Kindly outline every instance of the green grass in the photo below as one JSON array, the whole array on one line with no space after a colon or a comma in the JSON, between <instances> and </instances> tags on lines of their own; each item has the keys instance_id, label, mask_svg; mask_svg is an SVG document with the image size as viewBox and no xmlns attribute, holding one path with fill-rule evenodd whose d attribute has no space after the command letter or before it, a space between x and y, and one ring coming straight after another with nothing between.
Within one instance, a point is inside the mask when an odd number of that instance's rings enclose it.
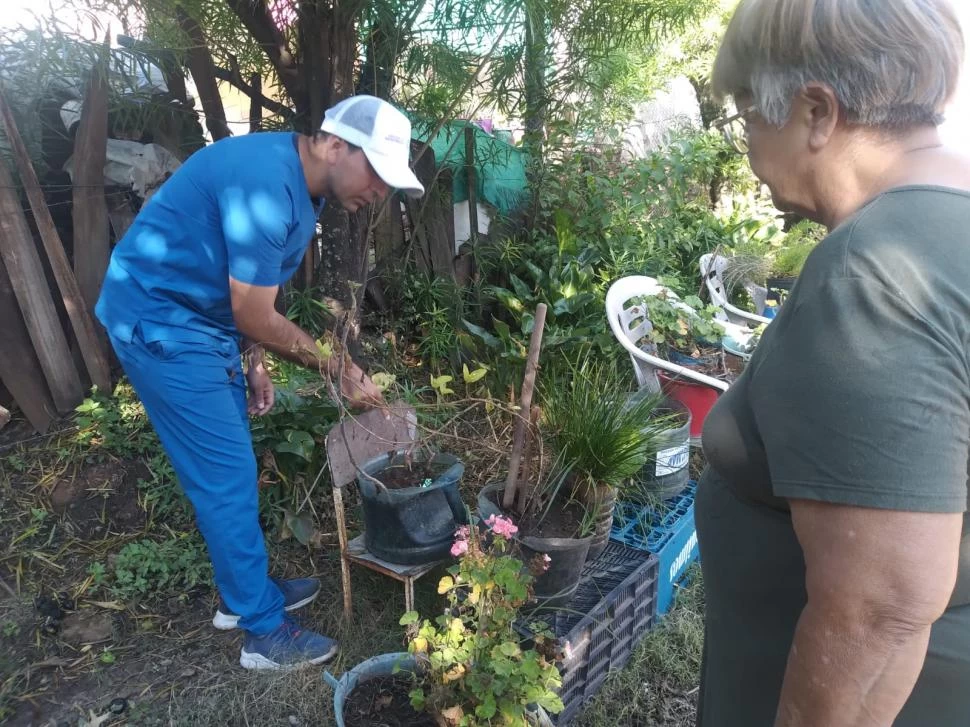
<instances>
[{"instance_id":1,"label":"green grass","mask_svg":"<svg viewBox=\"0 0 970 727\"><path fill-rule=\"evenodd\" d=\"M0 721L16 712L22 717L25 700L51 705L51 697L67 711L70 701L99 713L117 694L128 694L132 709L119 725L333 725L332 694L317 668L286 674L251 674L238 667L241 634L216 632L208 624L217 596L206 584L208 563L189 524L184 500L135 401L123 389L118 401L92 400L79 436L69 434L34 448L17 449L0 461L0 572L17 597L0 597ZM340 567L329 487L320 487L313 495L320 540L308 547L267 532L273 574L285 577L315 575L323 581L322 597L298 615L307 626L339 638L344 650L328 669L337 676L366 658L404 648L404 635L398 621L405 608L400 584L358 567L352 568L354 620L346 624L342 618ZM626 668L610 678L599 697L573 724L588 727L692 725L702 634L703 589L698 573L661 626L648 634ZM138 483L138 499L148 517L137 529L86 539L74 537L49 505L54 485L109 462L124 466L143 462L147 470ZM65 591L94 613L114 607L115 639L88 651L65 650L56 638L42 634L32 601L35 596ZM464 418L452 423L455 406L422 408L423 424L447 428L468 466L463 494L472 503L477 485L494 479L507 427L496 414L496 441L483 442L487 422ZM434 586L440 574L431 573L417 584L417 610L426 614L441 608ZM53 659L68 662L61 675L32 668ZM353 497L348 500L352 531L355 525Z\"/></svg>"},{"instance_id":2,"label":"green grass","mask_svg":"<svg viewBox=\"0 0 970 727\"><path fill-rule=\"evenodd\" d=\"M696 692L699 681L704 629L704 589L699 566L695 565L690 573L690 584L679 593L673 608L659 625L647 634L624 669L608 679L595 699L573 723L574 727L693 727L696 716Z\"/></svg>"}]
</instances>

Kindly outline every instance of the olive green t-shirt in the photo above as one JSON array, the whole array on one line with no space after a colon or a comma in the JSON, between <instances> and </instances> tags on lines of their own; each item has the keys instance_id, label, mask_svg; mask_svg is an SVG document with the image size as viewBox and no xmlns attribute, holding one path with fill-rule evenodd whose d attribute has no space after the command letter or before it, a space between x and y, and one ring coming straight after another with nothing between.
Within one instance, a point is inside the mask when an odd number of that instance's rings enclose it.
<instances>
[{"instance_id":1,"label":"olive green t-shirt","mask_svg":"<svg viewBox=\"0 0 970 727\"><path fill-rule=\"evenodd\" d=\"M913 186L894 189L875 198L821 242L810 256L787 302L764 334L745 372L719 401L705 422L703 441L709 464L697 492L696 519L707 598L707 629L700 701L699 727L770 727L773 722L795 626L806 601L804 558L792 527L788 497L903 511L967 513L970 432L970 193L940 187ZM894 727L968 727L970 723L970 520L965 516L957 586L947 612L934 627L926 663L914 692Z\"/></svg>"}]
</instances>

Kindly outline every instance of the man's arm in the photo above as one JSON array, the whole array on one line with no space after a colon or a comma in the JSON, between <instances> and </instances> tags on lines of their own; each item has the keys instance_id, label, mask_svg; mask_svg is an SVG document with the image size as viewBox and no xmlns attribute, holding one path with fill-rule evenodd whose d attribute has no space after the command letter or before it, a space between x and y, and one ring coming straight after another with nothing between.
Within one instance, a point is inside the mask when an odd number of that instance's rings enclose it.
<instances>
[{"instance_id":1,"label":"man's arm","mask_svg":"<svg viewBox=\"0 0 970 727\"><path fill-rule=\"evenodd\" d=\"M322 356L313 337L284 316L277 312L274 305L278 286L259 286L243 283L230 277L230 291L233 315L237 327L244 338L255 346L264 348L283 358L332 376L341 375L340 388L344 396L351 400L367 404L377 404L381 402L381 393L350 358L341 356L339 351L328 357Z\"/></svg>"},{"instance_id":2,"label":"man's arm","mask_svg":"<svg viewBox=\"0 0 970 727\"><path fill-rule=\"evenodd\" d=\"M788 661L775 727L890 727L909 696L924 663L931 626L945 610L956 582L963 515L906 512L854 507L796 499L791 501L792 519L805 556L808 602L800 617Z\"/></svg>"},{"instance_id":3,"label":"man's arm","mask_svg":"<svg viewBox=\"0 0 970 727\"><path fill-rule=\"evenodd\" d=\"M230 291L233 315L237 328L252 348L264 348L283 358L311 368L317 368L326 362L328 373L336 373L331 361L324 362L318 352L314 338L274 309L278 286L261 286L245 284L230 277Z\"/></svg>"}]
</instances>

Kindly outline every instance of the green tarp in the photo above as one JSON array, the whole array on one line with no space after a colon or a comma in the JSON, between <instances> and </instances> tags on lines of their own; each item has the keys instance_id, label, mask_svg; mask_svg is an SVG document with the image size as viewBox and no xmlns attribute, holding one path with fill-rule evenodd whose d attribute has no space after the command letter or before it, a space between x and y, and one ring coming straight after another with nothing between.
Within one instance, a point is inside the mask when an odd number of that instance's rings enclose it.
<instances>
[{"instance_id":1,"label":"green tarp","mask_svg":"<svg viewBox=\"0 0 970 727\"><path fill-rule=\"evenodd\" d=\"M488 203L504 214L510 214L525 202L527 195L526 165L527 157L523 150L496 136L492 136L476 125L471 125L466 121L455 121L443 126L431 143L437 164L453 169L453 202L458 203L468 200L464 130L470 126L474 129L478 200ZM425 142L437 124L416 121L414 125L414 138Z\"/></svg>"}]
</instances>

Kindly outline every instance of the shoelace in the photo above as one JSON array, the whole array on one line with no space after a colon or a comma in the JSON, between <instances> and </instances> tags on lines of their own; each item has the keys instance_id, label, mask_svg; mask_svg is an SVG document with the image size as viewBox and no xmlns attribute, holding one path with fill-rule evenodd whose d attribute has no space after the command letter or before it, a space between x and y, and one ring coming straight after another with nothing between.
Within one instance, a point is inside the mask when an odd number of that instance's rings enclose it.
<instances>
[{"instance_id":1,"label":"shoelace","mask_svg":"<svg viewBox=\"0 0 970 727\"><path fill-rule=\"evenodd\" d=\"M284 619L283 624L285 630L290 639L294 640L297 639L302 632L302 628L294 621L290 619Z\"/></svg>"}]
</instances>

